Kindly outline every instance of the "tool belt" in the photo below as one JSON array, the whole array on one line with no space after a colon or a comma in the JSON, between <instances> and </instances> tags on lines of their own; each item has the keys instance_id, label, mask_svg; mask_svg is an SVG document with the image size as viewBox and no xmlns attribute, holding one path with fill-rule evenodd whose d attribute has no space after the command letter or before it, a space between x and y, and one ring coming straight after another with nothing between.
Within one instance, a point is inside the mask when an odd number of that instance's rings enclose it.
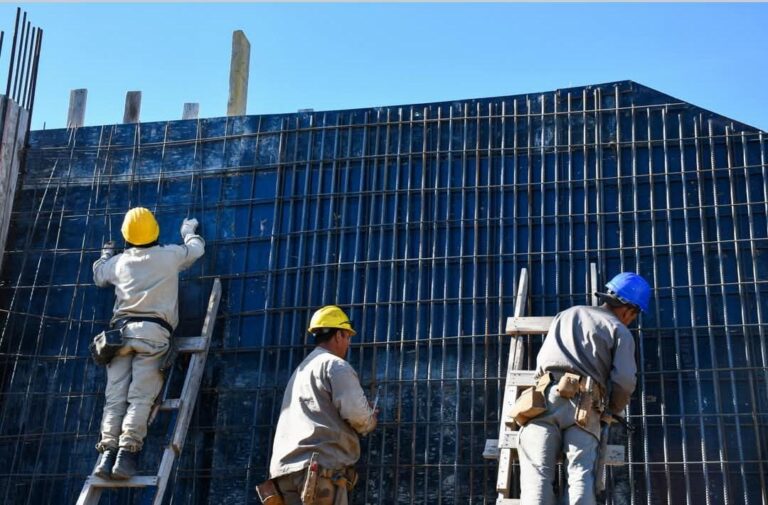
<instances>
[{"instance_id":1,"label":"tool belt","mask_svg":"<svg viewBox=\"0 0 768 505\"><path fill-rule=\"evenodd\" d=\"M116 320L111 323L111 327L120 329L124 328L127 324L137 322L149 322L154 323L159 325L168 331L172 336L174 329L168 322L161 318L156 317L152 317L130 316L132 317L127 317Z\"/></svg>"},{"instance_id":2,"label":"tool belt","mask_svg":"<svg viewBox=\"0 0 768 505\"><path fill-rule=\"evenodd\" d=\"M329 479L338 487L345 487L349 492L353 489L357 483L358 479L358 472L352 467L346 467L338 470L321 468L319 474L320 477Z\"/></svg>"},{"instance_id":3,"label":"tool belt","mask_svg":"<svg viewBox=\"0 0 768 505\"><path fill-rule=\"evenodd\" d=\"M104 366L110 363L124 345L124 340L123 331L126 325L133 322L151 322L161 326L172 334L173 330L172 326L164 320L160 318L150 317L128 317L113 321L110 325L110 329L101 332L95 336L89 345L89 349L94 360L98 364Z\"/></svg>"}]
</instances>

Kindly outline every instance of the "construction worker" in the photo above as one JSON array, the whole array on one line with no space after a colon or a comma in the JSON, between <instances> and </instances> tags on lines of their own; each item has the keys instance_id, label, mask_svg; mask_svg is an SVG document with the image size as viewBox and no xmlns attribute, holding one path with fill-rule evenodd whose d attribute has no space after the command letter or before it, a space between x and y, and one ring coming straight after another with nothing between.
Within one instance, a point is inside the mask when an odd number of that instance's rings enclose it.
<instances>
[{"instance_id":1,"label":"construction worker","mask_svg":"<svg viewBox=\"0 0 768 505\"><path fill-rule=\"evenodd\" d=\"M316 347L295 370L286 387L275 435L270 470L270 478L276 485L286 505L348 505L348 492L356 483L356 473L352 467L360 457L359 436L369 434L377 425L377 412L369 405L354 369L345 359L351 339L356 333L347 315L338 306L328 305L317 310L311 318L308 332L314 336ZM314 455L317 465L311 463Z\"/></svg>"},{"instance_id":2,"label":"construction worker","mask_svg":"<svg viewBox=\"0 0 768 505\"><path fill-rule=\"evenodd\" d=\"M595 293L604 303L599 307L575 306L556 315L537 357L536 386L528 391L533 395L540 394L543 408L527 413L516 407L518 424L522 424L518 437L518 452L520 463L521 505L555 505L554 484L558 456L563 452L567 462L568 485L566 502L572 505L594 505L596 501L596 468L601 429L601 417L607 422L609 413L618 414L624 410L636 386L635 343L628 327L642 311L648 311L651 289L645 279L633 272L622 272L606 284L606 293Z\"/></svg>"},{"instance_id":3,"label":"construction worker","mask_svg":"<svg viewBox=\"0 0 768 505\"><path fill-rule=\"evenodd\" d=\"M100 477L126 480L135 474L139 456L147 431L147 422L153 402L161 390L163 379L160 369L169 347L171 334L178 323L178 273L188 268L204 254L204 239L195 233L198 225L197 219L184 219L180 230L184 245L158 245L159 226L152 212L142 207L135 207L126 212L121 229L126 245L124 252L116 254L114 241L104 244L100 258L93 263L94 283L100 287L114 286L116 298L110 327L121 329L122 345L107 365L107 381L100 440L96 447L100 454L94 474Z\"/></svg>"}]
</instances>

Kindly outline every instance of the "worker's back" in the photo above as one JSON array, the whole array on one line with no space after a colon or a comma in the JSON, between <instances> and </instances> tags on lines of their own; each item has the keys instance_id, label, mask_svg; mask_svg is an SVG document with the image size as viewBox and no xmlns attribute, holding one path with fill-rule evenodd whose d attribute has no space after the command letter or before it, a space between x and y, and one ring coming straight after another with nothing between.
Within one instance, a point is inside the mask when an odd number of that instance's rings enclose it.
<instances>
[{"instance_id":1,"label":"worker's back","mask_svg":"<svg viewBox=\"0 0 768 505\"><path fill-rule=\"evenodd\" d=\"M606 307L574 306L556 315L537 357L537 377L548 371L572 372L584 376L590 376L604 388L608 388L609 382L613 382L630 392L634 390L636 381L636 365L634 357L634 340L626 326Z\"/></svg>"},{"instance_id":2,"label":"worker's back","mask_svg":"<svg viewBox=\"0 0 768 505\"><path fill-rule=\"evenodd\" d=\"M94 265L94 279L96 284L103 287L109 284L114 285L116 297L113 320L129 317L160 317L175 328L178 322L178 273L186 269L204 253L204 242L198 235L191 235L185 238L186 245L159 245L144 248L132 247L102 263Z\"/></svg>"}]
</instances>

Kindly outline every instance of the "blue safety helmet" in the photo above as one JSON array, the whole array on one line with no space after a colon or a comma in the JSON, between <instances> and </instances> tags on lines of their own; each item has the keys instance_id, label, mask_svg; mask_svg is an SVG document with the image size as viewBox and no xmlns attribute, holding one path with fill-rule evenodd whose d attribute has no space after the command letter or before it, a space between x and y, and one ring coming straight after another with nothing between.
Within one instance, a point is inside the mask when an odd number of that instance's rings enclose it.
<instances>
[{"instance_id":1,"label":"blue safety helmet","mask_svg":"<svg viewBox=\"0 0 768 505\"><path fill-rule=\"evenodd\" d=\"M645 312L648 311L651 292L651 288L648 282L641 276L633 272L622 272L610 280L606 285L607 293L597 293L598 296L605 297L611 297L622 303L634 306Z\"/></svg>"}]
</instances>

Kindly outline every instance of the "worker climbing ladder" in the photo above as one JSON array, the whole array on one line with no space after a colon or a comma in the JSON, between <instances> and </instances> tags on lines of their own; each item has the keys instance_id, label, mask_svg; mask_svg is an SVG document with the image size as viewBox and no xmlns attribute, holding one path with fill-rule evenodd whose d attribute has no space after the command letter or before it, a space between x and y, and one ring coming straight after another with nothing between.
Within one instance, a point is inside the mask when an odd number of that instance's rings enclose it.
<instances>
[{"instance_id":1,"label":"worker climbing ladder","mask_svg":"<svg viewBox=\"0 0 768 505\"><path fill-rule=\"evenodd\" d=\"M483 456L487 459L498 459L499 464L496 486L498 494L496 505L520 505L519 499L511 497L514 489L519 489L519 485L513 488L512 476L513 464L517 459L517 440L518 432L511 414L515 401L524 389L535 385L535 370L523 369L525 361L525 343L522 335L546 335L553 320L554 316L524 317L524 313L528 292L528 269L522 268L519 280L513 316L507 319L506 332L511 338L499 434L499 438L487 440ZM608 445L605 457L605 465L620 465L624 463L624 446ZM597 285L597 273L596 266L593 262L590 266L590 285L593 293ZM591 297L593 306L597 304L595 297ZM596 476L600 479L606 478L604 474Z\"/></svg>"},{"instance_id":2,"label":"worker climbing ladder","mask_svg":"<svg viewBox=\"0 0 768 505\"><path fill-rule=\"evenodd\" d=\"M172 344L178 354L191 354L183 386L179 398L164 398L158 406L159 410L174 410L178 411L170 442L164 451L157 475L147 476L135 476L125 481L103 479L92 474L87 478L77 501L77 505L98 505L103 489L156 487L153 505L161 504L175 460L180 456L184 443L201 382L221 295L221 284L218 277L213 283L201 336L174 338ZM169 389L164 388L166 396Z\"/></svg>"}]
</instances>

